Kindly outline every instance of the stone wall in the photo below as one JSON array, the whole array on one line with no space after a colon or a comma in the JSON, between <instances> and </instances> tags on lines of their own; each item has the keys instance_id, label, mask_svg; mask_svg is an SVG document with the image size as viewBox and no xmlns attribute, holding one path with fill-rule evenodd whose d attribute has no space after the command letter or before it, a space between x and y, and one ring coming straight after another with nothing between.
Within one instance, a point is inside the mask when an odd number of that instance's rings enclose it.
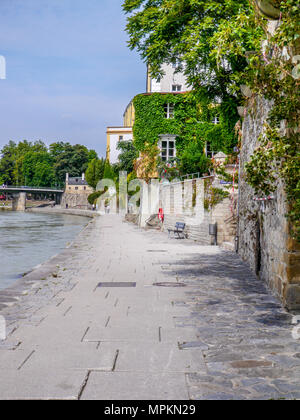
<instances>
[{"instance_id":1,"label":"stone wall","mask_svg":"<svg viewBox=\"0 0 300 420\"><path fill-rule=\"evenodd\" d=\"M210 223L217 223L218 228L217 239L217 244L221 246L225 244L226 249L233 251L235 250L235 241L237 233L237 219L236 215L237 209L237 197L238 193L237 192L233 194L233 198L231 197L226 198L220 203L215 206L212 210L210 214Z\"/></svg>"},{"instance_id":2,"label":"stone wall","mask_svg":"<svg viewBox=\"0 0 300 420\"><path fill-rule=\"evenodd\" d=\"M245 181L245 164L250 158L258 143L258 138L262 131L263 125L271 107L269 102L261 98L257 98L255 106L245 117L243 125L243 137L241 153L240 197L239 212L239 253L244 260L249 263L251 268L281 299L286 307L290 309L300 309L300 246L291 237L289 231L289 224L285 216L288 210L283 185L280 181L273 198L266 201L254 201L255 195L254 191Z\"/></svg>"},{"instance_id":3,"label":"stone wall","mask_svg":"<svg viewBox=\"0 0 300 420\"><path fill-rule=\"evenodd\" d=\"M64 193L62 197L61 206L63 208L76 209L91 210L92 208L88 201L88 197L90 193L85 193L81 192L80 194L68 193Z\"/></svg>"}]
</instances>

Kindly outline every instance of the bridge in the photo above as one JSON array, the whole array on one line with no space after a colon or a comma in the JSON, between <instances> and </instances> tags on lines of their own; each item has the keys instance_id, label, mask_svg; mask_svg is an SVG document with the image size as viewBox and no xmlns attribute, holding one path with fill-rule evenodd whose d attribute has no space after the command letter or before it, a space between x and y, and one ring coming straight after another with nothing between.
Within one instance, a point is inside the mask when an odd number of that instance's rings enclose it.
<instances>
[{"instance_id":1,"label":"bridge","mask_svg":"<svg viewBox=\"0 0 300 420\"><path fill-rule=\"evenodd\" d=\"M12 186L0 185L0 195L7 194L11 195L13 199L12 202L12 209L18 211L24 211L26 208L26 198L27 194L32 195L35 199L39 200L43 200L47 198L52 200L59 204L64 191L63 189L57 187L55 188L49 187L43 188L45 187L25 186Z\"/></svg>"}]
</instances>

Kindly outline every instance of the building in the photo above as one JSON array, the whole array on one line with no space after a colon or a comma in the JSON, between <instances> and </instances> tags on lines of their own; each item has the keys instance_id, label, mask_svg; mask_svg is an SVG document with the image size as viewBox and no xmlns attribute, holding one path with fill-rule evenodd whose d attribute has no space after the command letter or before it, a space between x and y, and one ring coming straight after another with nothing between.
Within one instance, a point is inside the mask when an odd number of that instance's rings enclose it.
<instances>
[{"instance_id":1,"label":"building","mask_svg":"<svg viewBox=\"0 0 300 420\"><path fill-rule=\"evenodd\" d=\"M188 86L185 76L182 72L177 72L178 64L166 64L161 67L165 74L158 80L151 77L149 67L147 71L146 94L147 95L154 93L163 93L161 94L172 93L177 94L184 93L191 90ZM133 141L133 129L135 122L135 116L136 114L134 104L134 99L132 99L128 105L123 115L123 126L113 127L107 127L107 149L106 158L112 165L118 162L119 151L116 147L120 141ZM171 109L169 112L169 117L171 117Z\"/></svg>"},{"instance_id":2,"label":"building","mask_svg":"<svg viewBox=\"0 0 300 420\"><path fill-rule=\"evenodd\" d=\"M192 90L188 85L185 75L181 72L178 72L179 63L176 64L164 64L162 67L164 74L161 78L157 79L151 77L150 69L148 68L147 74L147 78L146 93L155 93L178 92L184 92Z\"/></svg>"},{"instance_id":3,"label":"building","mask_svg":"<svg viewBox=\"0 0 300 420\"><path fill-rule=\"evenodd\" d=\"M88 196L93 192L93 188L89 186L85 178L85 173L80 177L69 177L68 172L66 175L66 180L65 191L63 195L61 204L63 208L70 208L87 209L91 208L88 202Z\"/></svg>"},{"instance_id":4,"label":"building","mask_svg":"<svg viewBox=\"0 0 300 420\"><path fill-rule=\"evenodd\" d=\"M122 141L132 141L133 137L132 126L125 126L121 127L107 127L107 148L106 159L112 164L114 164L118 162L119 151L117 148L118 143Z\"/></svg>"}]
</instances>

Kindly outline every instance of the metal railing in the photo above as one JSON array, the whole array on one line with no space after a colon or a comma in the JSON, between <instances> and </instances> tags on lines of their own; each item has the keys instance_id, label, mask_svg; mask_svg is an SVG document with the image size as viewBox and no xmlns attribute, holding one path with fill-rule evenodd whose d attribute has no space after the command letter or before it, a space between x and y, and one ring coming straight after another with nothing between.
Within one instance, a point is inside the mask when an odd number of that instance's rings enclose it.
<instances>
[{"instance_id":1,"label":"metal railing","mask_svg":"<svg viewBox=\"0 0 300 420\"><path fill-rule=\"evenodd\" d=\"M29 186L18 186L4 185L0 185L0 189L3 190L29 190L48 191L62 191L63 193L64 189L61 187L47 187Z\"/></svg>"},{"instance_id":2,"label":"metal railing","mask_svg":"<svg viewBox=\"0 0 300 420\"><path fill-rule=\"evenodd\" d=\"M205 178L209 178L213 177L213 175L203 176L202 177L200 172L197 173L189 174L188 174L180 177L181 180L195 179L199 178L203 179Z\"/></svg>"}]
</instances>

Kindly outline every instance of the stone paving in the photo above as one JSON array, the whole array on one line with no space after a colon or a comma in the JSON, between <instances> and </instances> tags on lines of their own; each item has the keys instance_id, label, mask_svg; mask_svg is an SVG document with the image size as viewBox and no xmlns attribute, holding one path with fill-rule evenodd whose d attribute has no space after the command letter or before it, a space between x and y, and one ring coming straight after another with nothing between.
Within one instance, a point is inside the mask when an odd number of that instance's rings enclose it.
<instances>
[{"instance_id":1,"label":"stone paving","mask_svg":"<svg viewBox=\"0 0 300 420\"><path fill-rule=\"evenodd\" d=\"M0 314L6 317L9 335L6 341L0 342L0 399L60 399L179 400L300 399L300 340L293 338L293 314L289 314L235 254L185 240L169 239L166 234L156 231L141 231L136 226L125 223L117 216L105 216L91 221L72 246L28 276L19 286L0 294Z\"/></svg>"}]
</instances>

